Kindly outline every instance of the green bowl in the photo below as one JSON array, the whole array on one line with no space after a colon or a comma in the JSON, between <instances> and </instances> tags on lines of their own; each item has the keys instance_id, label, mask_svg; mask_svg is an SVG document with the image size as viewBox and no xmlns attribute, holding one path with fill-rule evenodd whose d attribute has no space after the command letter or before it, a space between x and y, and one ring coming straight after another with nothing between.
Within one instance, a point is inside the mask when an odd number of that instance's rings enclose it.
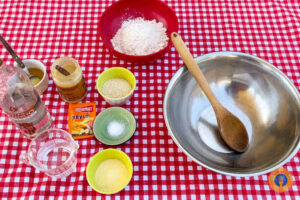
<instances>
[{"instance_id":1,"label":"green bowl","mask_svg":"<svg viewBox=\"0 0 300 200\"><path fill-rule=\"evenodd\" d=\"M97 116L94 122L93 129L94 134L97 139L102 143L108 145L118 145L123 143L130 139L134 133L136 129L136 122L134 117L131 112L123 108L119 107L113 107L106 109L99 114ZM107 128L108 124L113 121L117 121L122 123L125 125L125 129L123 133L119 136L115 137L110 136L107 130Z\"/></svg>"}]
</instances>

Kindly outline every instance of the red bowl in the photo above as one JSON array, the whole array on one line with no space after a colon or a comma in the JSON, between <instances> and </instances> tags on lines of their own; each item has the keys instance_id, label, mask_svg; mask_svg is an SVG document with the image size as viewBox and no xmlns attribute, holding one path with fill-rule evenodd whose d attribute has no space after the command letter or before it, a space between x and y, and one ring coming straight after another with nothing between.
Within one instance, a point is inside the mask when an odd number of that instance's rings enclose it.
<instances>
[{"instance_id":1,"label":"red bowl","mask_svg":"<svg viewBox=\"0 0 300 200\"><path fill-rule=\"evenodd\" d=\"M166 4L158 0L120 0L109 7L102 15L100 19L99 26L99 32L105 46L111 50L113 54L127 61L138 63L145 63L153 61L161 57L170 49L171 45L170 34L173 32L178 32L178 19L173 10ZM141 17L147 20L155 20L162 23L167 30L167 34L169 37L169 41L167 46L159 51L155 53L147 55L138 56L125 54L115 50L112 45L111 40L114 36L125 20L139 18L137 17Z\"/></svg>"}]
</instances>

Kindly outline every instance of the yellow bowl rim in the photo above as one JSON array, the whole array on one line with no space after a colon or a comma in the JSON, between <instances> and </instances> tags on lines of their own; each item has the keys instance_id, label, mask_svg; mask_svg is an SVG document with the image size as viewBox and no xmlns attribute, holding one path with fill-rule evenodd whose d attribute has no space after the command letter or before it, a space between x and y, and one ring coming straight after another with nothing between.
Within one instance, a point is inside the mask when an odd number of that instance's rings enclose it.
<instances>
[{"instance_id":1,"label":"yellow bowl rim","mask_svg":"<svg viewBox=\"0 0 300 200\"><path fill-rule=\"evenodd\" d=\"M105 98L105 99L114 100L121 100L125 99L131 95L135 89L136 87L136 79L133 73L129 70L123 67L111 67L105 70L101 73L100 74L97 79L96 82L96 87L101 96ZM105 96L102 92L100 88L98 88L98 82L103 74L105 73L109 73L109 72L114 69L121 70L123 70L127 71L130 75L131 74L134 80L134 86L131 90L126 96L118 98L113 98Z\"/></svg>"},{"instance_id":2,"label":"yellow bowl rim","mask_svg":"<svg viewBox=\"0 0 300 200\"><path fill-rule=\"evenodd\" d=\"M132 162L129 156L124 152L120 150L111 148L107 148L109 149L104 149L98 152L91 157L87 165L86 170L86 178L88 183L92 189L93 189L98 192L102 194L113 194L117 193L121 191L128 185L132 178L133 172L133 167ZM102 191L93 186L92 185L87 177L88 177L88 171L89 167L95 158L98 154L102 154L108 151L112 151L117 152L117 153L122 155L127 160L128 160L131 167L131 172L128 168L129 174L130 172L129 177L127 183L122 187L117 190L112 192L108 192Z\"/></svg>"}]
</instances>

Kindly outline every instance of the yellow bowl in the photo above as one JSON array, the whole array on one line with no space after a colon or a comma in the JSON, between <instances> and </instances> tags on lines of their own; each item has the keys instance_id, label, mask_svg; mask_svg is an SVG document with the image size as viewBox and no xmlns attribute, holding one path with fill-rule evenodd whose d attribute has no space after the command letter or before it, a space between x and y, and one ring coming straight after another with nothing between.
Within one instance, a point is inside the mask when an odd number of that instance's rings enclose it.
<instances>
[{"instance_id":1,"label":"yellow bowl","mask_svg":"<svg viewBox=\"0 0 300 200\"><path fill-rule=\"evenodd\" d=\"M86 177L89 184L94 190L100 193L105 194L113 194L119 192L127 186L130 181L132 177L133 172L133 168L132 163L129 157L123 152L119 150L115 149L107 149L99 152L92 157L89 162L86 169ZM128 177L124 184L122 185L118 188L113 190L109 190L109 191L99 187L96 183L95 177L97 168L104 161L109 159L117 159L123 163L126 167L128 171Z\"/></svg>"},{"instance_id":2,"label":"yellow bowl","mask_svg":"<svg viewBox=\"0 0 300 200\"><path fill-rule=\"evenodd\" d=\"M99 75L96 85L97 85L97 89L100 94L105 100L107 102L111 105L120 106L126 103L131 97L136 86L136 80L132 72L122 67L113 67L106 70ZM130 83L132 89L131 90L126 96L119 98L111 98L104 95L102 91L103 84L110 79L112 79L113 78L120 78L124 79Z\"/></svg>"}]
</instances>

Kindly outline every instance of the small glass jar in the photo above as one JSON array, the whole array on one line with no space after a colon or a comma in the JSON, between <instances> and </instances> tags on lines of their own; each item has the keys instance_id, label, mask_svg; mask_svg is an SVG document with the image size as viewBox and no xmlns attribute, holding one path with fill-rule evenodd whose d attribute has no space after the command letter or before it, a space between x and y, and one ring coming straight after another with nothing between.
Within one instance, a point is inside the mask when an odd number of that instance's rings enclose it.
<instances>
[{"instance_id":1,"label":"small glass jar","mask_svg":"<svg viewBox=\"0 0 300 200\"><path fill-rule=\"evenodd\" d=\"M61 97L65 102L72 103L76 103L82 100L86 97L87 93L87 89L86 86L80 65L78 63L75 59L68 57L63 57L58 59L53 63L51 67L51 71L52 77ZM62 73L57 69L56 65L58 65L62 68L70 74L66 75Z\"/></svg>"}]
</instances>

